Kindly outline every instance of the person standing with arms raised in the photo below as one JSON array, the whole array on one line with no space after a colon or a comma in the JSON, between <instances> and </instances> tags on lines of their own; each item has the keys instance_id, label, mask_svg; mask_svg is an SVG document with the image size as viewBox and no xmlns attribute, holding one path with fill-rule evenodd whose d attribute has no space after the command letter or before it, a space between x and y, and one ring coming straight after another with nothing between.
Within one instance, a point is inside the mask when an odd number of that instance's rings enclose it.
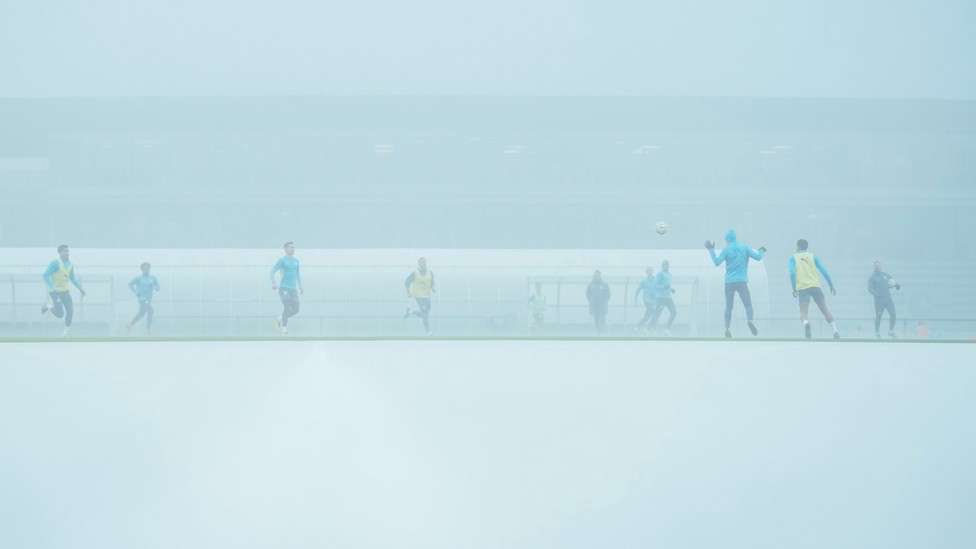
<instances>
[{"instance_id":1,"label":"person standing with arms raised","mask_svg":"<svg viewBox=\"0 0 976 549\"><path fill-rule=\"evenodd\" d=\"M738 242L736 232L730 229L725 236L727 246L717 255L715 251L715 244L709 240L705 241L704 245L709 251L712 260L715 266L719 266L724 262L726 267L725 282L725 310L724 314L725 328L725 338L731 338L731 317L735 295L738 294L746 310L748 326L754 336L758 335L758 331L753 321L753 309L748 284L748 265L749 259L762 260L766 251L765 246L755 250Z\"/></svg>"}]
</instances>

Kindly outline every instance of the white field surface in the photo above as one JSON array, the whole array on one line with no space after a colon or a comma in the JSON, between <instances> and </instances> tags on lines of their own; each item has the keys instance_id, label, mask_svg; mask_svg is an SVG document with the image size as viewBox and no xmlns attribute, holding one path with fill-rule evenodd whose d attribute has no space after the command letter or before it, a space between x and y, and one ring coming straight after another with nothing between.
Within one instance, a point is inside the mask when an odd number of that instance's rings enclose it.
<instances>
[{"instance_id":1,"label":"white field surface","mask_svg":"<svg viewBox=\"0 0 976 549\"><path fill-rule=\"evenodd\" d=\"M0 547L9 548L485 548L774 547L778 548L967 547L976 537L976 345L966 343L699 341L288 341L264 342L33 342L0 344Z\"/></svg>"}]
</instances>

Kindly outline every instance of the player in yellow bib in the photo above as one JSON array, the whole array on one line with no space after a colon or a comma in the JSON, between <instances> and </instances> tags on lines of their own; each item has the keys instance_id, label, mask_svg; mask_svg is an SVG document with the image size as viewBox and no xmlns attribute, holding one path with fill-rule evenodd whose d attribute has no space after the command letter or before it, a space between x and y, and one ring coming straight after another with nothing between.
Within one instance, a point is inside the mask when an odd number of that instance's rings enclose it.
<instances>
[{"instance_id":1,"label":"player in yellow bib","mask_svg":"<svg viewBox=\"0 0 976 549\"><path fill-rule=\"evenodd\" d=\"M789 262L791 282L793 289L793 295L799 299L800 317L804 327L804 332L807 339L812 338L811 329L808 318L809 302L813 299L832 329L834 339L840 338L833 316L826 305L824 293L821 288L819 274L823 275L829 286L832 295L837 295L830 276L824 266L816 256L808 251L808 242L804 239L799 239L796 245L797 252L791 257Z\"/></svg>"},{"instance_id":2,"label":"player in yellow bib","mask_svg":"<svg viewBox=\"0 0 976 549\"><path fill-rule=\"evenodd\" d=\"M431 299L432 293L436 292L433 272L427 269L426 259L421 257L418 261L418 268L406 278L405 283L408 299L413 298L417 305L419 310L415 311L408 307L403 319L406 319L412 316L420 317L423 321L424 328L427 335L431 335L429 320L429 315L431 307Z\"/></svg>"},{"instance_id":3,"label":"player in yellow bib","mask_svg":"<svg viewBox=\"0 0 976 549\"><path fill-rule=\"evenodd\" d=\"M69 336L73 317L73 303L69 288L69 283L74 285L80 292L82 299L87 295L76 275L74 266L69 257L70 251L67 245L63 244L58 247L58 257L50 262L42 276L47 288L52 303L49 307L47 303L42 306L41 313L43 314L50 310L55 317L64 319L64 325L63 336Z\"/></svg>"}]
</instances>

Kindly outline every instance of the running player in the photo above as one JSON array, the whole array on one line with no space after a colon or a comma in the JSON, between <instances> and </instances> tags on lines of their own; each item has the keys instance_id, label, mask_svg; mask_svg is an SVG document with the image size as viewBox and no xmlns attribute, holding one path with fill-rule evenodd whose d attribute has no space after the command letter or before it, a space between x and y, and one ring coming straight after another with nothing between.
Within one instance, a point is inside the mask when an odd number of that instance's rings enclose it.
<instances>
[{"instance_id":1,"label":"running player","mask_svg":"<svg viewBox=\"0 0 976 549\"><path fill-rule=\"evenodd\" d=\"M676 309L672 294L676 293L672 285L672 276L669 270L670 265L669 260L666 259L661 262L661 270L655 278L654 283L654 290L656 298L655 307L656 311L649 324L649 330L653 330L659 317L665 308L669 310L669 317L667 325L662 332L664 336L672 337L670 330L676 316Z\"/></svg>"},{"instance_id":2,"label":"running player","mask_svg":"<svg viewBox=\"0 0 976 549\"><path fill-rule=\"evenodd\" d=\"M62 334L65 338L69 336L73 317L73 302L69 289L69 282L79 290L82 298L86 297L86 293L78 279L73 264L69 258L69 245L62 244L57 249L58 257L51 261L43 274L43 279L47 287L52 304L50 306L46 303L42 306L41 313L45 314L49 309L56 318L64 318L64 329Z\"/></svg>"},{"instance_id":3,"label":"running player","mask_svg":"<svg viewBox=\"0 0 976 549\"><path fill-rule=\"evenodd\" d=\"M288 336L288 320L299 312L299 294L304 294L300 272L299 260L294 257L295 247L293 241L287 241L283 246L286 255L279 259L271 269L270 276L273 290L278 290L279 296L283 305L283 311L281 315L275 318L275 328L284 336ZM280 281L275 279L280 272Z\"/></svg>"},{"instance_id":4,"label":"running player","mask_svg":"<svg viewBox=\"0 0 976 549\"><path fill-rule=\"evenodd\" d=\"M760 247L758 251L738 242L736 234L731 228L724 237L727 245L720 254L716 255L715 250L715 244L709 240L705 241L704 245L709 250L711 258L715 266L719 266L724 261L726 266L725 283L725 310L724 314L725 326L725 338L731 338L731 317L735 293L738 293L746 311L748 326L753 335L758 335L758 331L753 321L753 310L750 293L748 287L748 259L762 260L767 249Z\"/></svg>"},{"instance_id":5,"label":"running player","mask_svg":"<svg viewBox=\"0 0 976 549\"><path fill-rule=\"evenodd\" d=\"M433 272L427 269L426 259L422 257L418 261L418 268L407 277L405 281L405 286L408 298L413 298L418 306L419 311L413 311L408 306L404 319L413 316L419 317L422 319L425 331L428 336L432 335L429 323L429 315L431 307L431 299L432 293L436 292Z\"/></svg>"},{"instance_id":6,"label":"running player","mask_svg":"<svg viewBox=\"0 0 976 549\"><path fill-rule=\"evenodd\" d=\"M150 274L151 265L147 262L140 265L142 274L132 279L128 285L130 289L136 296L140 307L139 310L132 320L126 325L127 333L130 333L134 325L144 316L146 317L146 335L150 335L152 327L152 323L154 310L151 304L154 292L160 290L160 286L156 277Z\"/></svg>"},{"instance_id":7,"label":"running player","mask_svg":"<svg viewBox=\"0 0 976 549\"><path fill-rule=\"evenodd\" d=\"M811 328L808 317L809 313L809 305L811 298L815 302L832 329L834 339L840 338L833 316L827 307L824 294L821 288L819 272L827 282L832 296L837 294L829 274L818 257L808 251L808 242L804 239L799 239L796 244L796 253L789 259L789 268L791 284L793 289L793 296L799 299L800 318L803 324L805 338L809 339L812 337Z\"/></svg>"},{"instance_id":8,"label":"running player","mask_svg":"<svg viewBox=\"0 0 976 549\"><path fill-rule=\"evenodd\" d=\"M654 271L652 267L646 267L646 278L639 283L635 293L635 304L637 304L639 296L642 296L645 312L642 318L633 329L634 333L638 333L653 315L655 308L655 294L654 281L655 283Z\"/></svg>"}]
</instances>

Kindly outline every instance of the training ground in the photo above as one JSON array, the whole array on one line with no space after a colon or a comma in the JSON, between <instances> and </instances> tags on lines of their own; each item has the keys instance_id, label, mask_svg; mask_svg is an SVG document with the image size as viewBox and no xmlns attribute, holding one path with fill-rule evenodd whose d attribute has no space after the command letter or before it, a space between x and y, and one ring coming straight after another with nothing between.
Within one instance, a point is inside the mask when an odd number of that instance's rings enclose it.
<instances>
[{"instance_id":1,"label":"training ground","mask_svg":"<svg viewBox=\"0 0 976 549\"><path fill-rule=\"evenodd\" d=\"M700 340L434 339L4 340L0 353L0 548L211 548L326 547L337 548L644 548L648 547L755 548L968 547L975 538L976 480L976 345L968 342Z\"/></svg>"}]
</instances>

